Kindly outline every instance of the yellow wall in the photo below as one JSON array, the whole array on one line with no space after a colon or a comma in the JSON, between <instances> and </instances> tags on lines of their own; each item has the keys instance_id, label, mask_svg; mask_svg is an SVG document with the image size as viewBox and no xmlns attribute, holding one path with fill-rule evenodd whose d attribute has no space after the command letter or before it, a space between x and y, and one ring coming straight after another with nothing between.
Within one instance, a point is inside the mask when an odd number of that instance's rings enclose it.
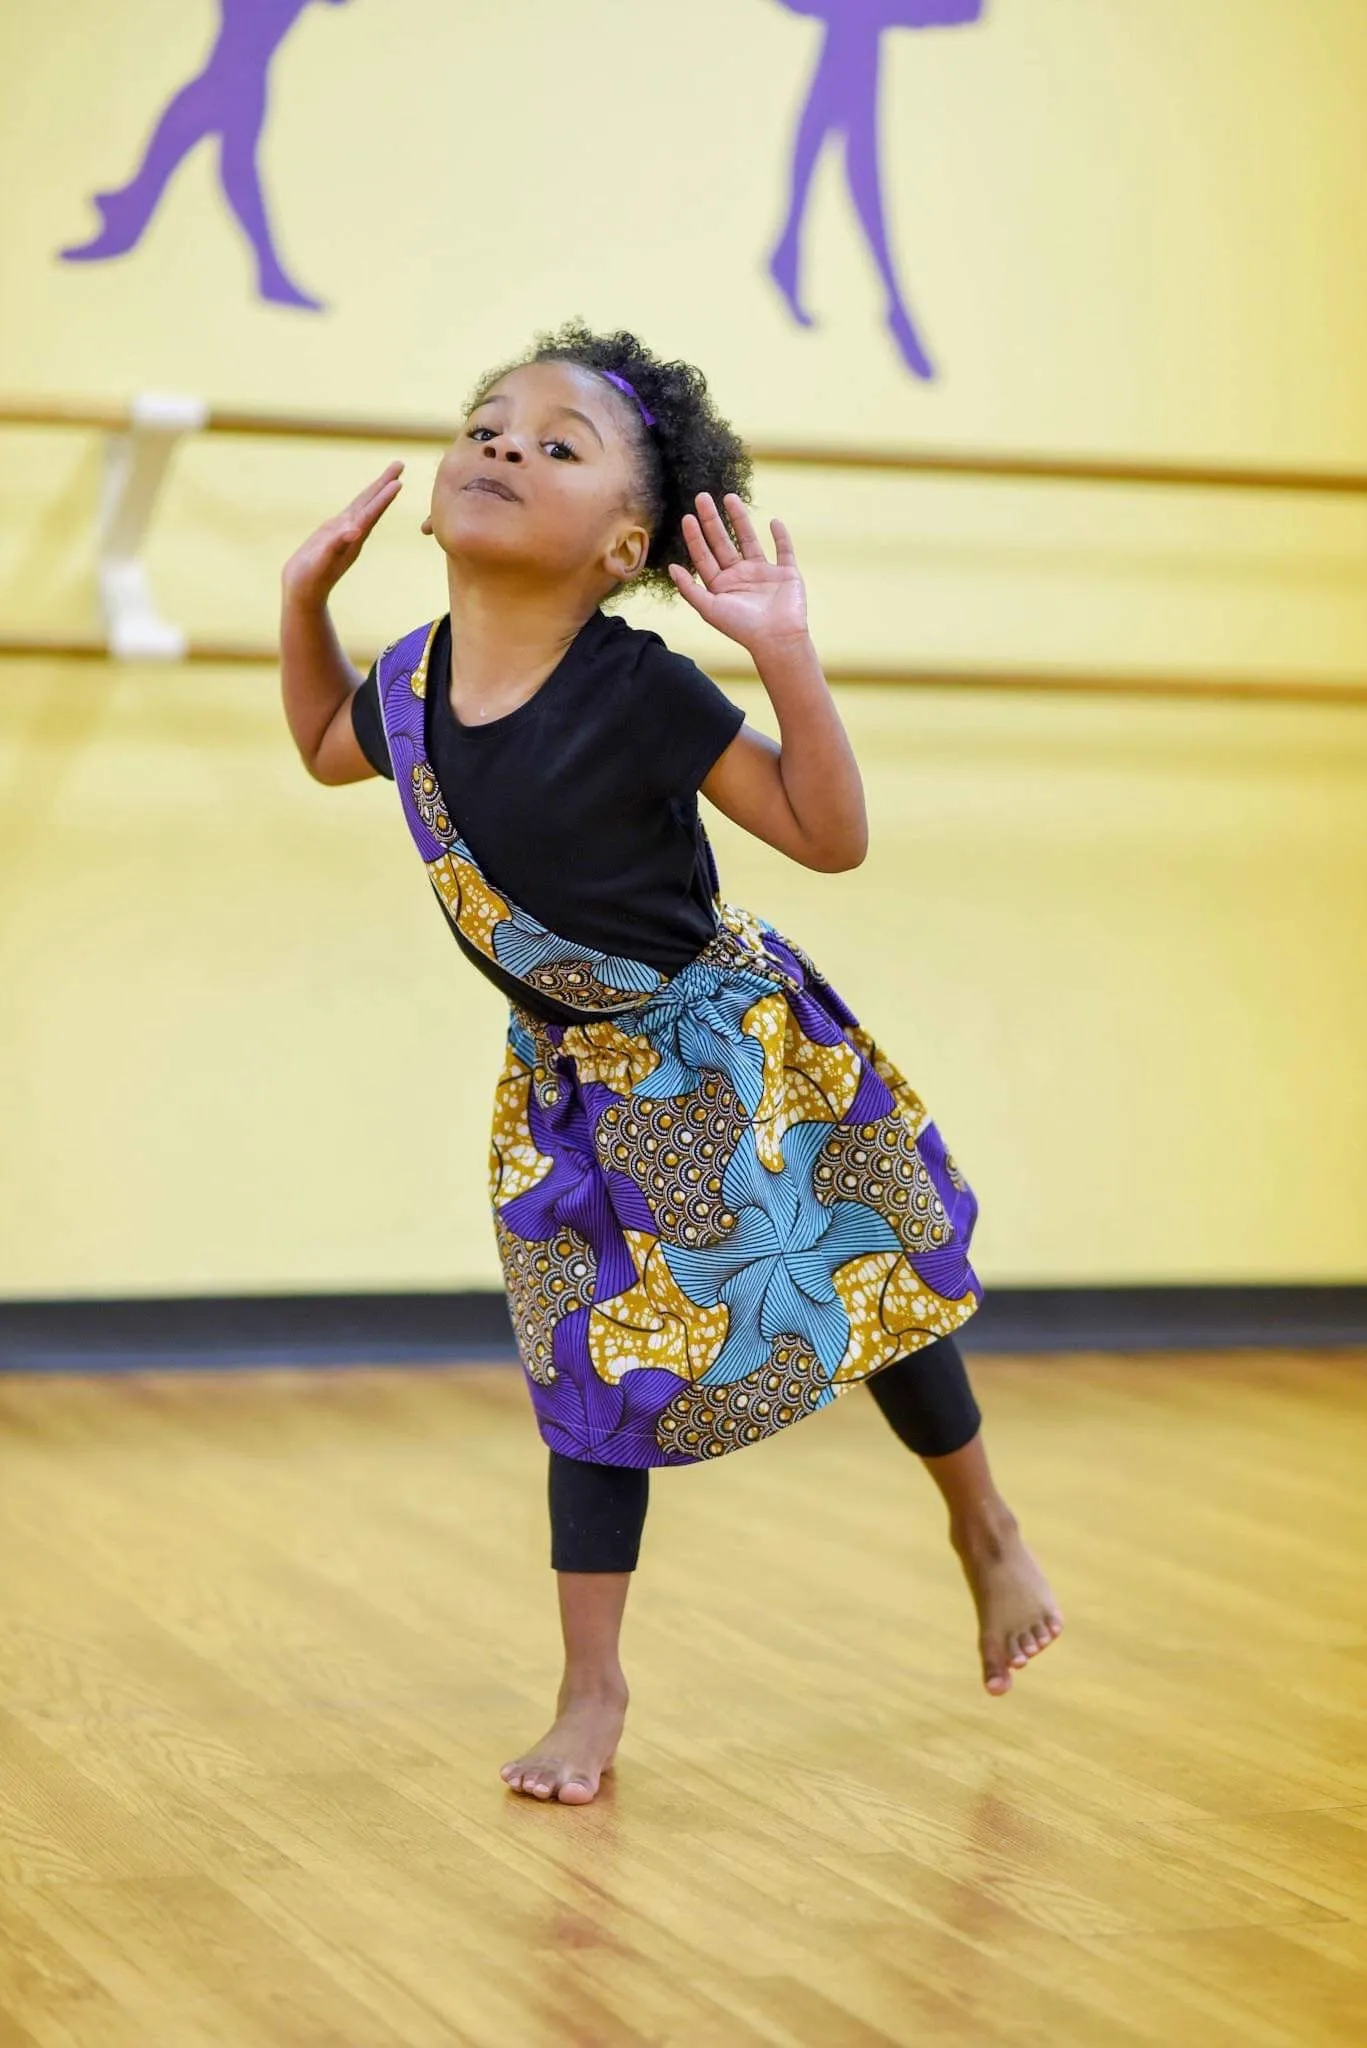
<instances>
[{"instance_id":1,"label":"yellow wall","mask_svg":"<svg viewBox=\"0 0 1367 2048\"><path fill-rule=\"evenodd\" d=\"M201 59L214 15L176 0L85 3L0 17L0 63L27 88L0 135L0 391L90 396L189 388L220 402L450 415L479 371L568 313L637 326L655 345L700 359L738 422L760 436L1367 464L1367 154L1360 111L1367 15L1358 0L1147 0L1142 9L994 0L982 28L887 39L886 175L900 260L942 377L919 385L892 355L833 157L820 177L808 234L811 333L786 322L760 267L781 212L787 138L819 31L767 0L697 0L688 19L611 0L309 8L278 57L264 159L285 254L328 315L262 307L204 150L186 163L140 250L107 267L60 266L52 253L93 226L83 196L128 174L152 112ZM855 876L814 878L718 829L727 887L803 937L923 1090L982 1196L981 1263L987 1281L1347 1279L1367 1272L1367 713L908 694L859 688L842 699L868 773L875 851ZM322 792L296 768L268 675L7 662L0 673L0 1290L10 1295L494 1282L481 1176L500 1007L445 936L386 788ZM1361 506L805 477L763 475L760 502L796 529L822 644L834 659L1108 664L1338 678L1367 674L1367 519ZM203 440L182 454L150 555L165 607L199 634L270 632L279 559L384 453ZM94 436L0 432L0 629L90 630ZM430 457L338 602L349 640L372 645L440 605L438 565L415 531ZM669 637L702 659L732 657L688 616L670 614Z\"/></svg>"}]
</instances>

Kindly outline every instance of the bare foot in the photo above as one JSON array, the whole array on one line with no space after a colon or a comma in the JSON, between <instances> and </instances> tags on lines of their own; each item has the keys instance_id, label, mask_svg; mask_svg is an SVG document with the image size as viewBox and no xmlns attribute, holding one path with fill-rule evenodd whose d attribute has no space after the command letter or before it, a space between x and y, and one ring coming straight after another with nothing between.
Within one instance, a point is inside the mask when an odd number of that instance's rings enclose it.
<instances>
[{"instance_id":1,"label":"bare foot","mask_svg":"<svg viewBox=\"0 0 1367 2048\"><path fill-rule=\"evenodd\" d=\"M625 1684L618 1689L569 1696L562 1693L555 1722L545 1737L519 1758L503 1766L500 1774L511 1790L542 1800L571 1804L589 1804L597 1795L602 1774L612 1766L623 1728L627 1704Z\"/></svg>"},{"instance_id":2,"label":"bare foot","mask_svg":"<svg viewBox=\"0 0 1367 2048\"><path fill-rule=\"evenodd\" d=\"M970 1586L979 1620L979 1643L985 1687L991 1695L1003 1695L1012 1688L1011 1670L1021 1670L1060 1635L1064 1623L1052 1592L1007 1509L986 1522L977 1521L971 1529L951 1531L951 1538Z\"/></svg>"}]
</instances>

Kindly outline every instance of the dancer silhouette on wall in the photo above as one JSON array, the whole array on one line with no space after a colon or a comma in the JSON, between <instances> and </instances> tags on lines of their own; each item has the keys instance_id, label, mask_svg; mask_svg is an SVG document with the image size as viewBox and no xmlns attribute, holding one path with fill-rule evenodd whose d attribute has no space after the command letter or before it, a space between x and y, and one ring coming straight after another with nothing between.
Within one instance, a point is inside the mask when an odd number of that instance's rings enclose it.
<instances>
[{"instance_id":1,"label":"dancer silhouette on wall","mask_svg":"<svg viewBox=\"0 0 1367 2048\"><path fill-rule=\"evenodd\" d=\"M768 266L795 319L806 327L813 323L799 295L800 238L812 177L828 137L843 135L847 184L863 232L887 292L889 329L908 367L922 379L936 374L918 335L899 280L888 240L879 158L878 105L881 36L886 29L967 25L980 21L986 0L779 0L792 12L824 19L826 30L821 54L798 125L794 147L788 216Z\"/></svg>"},{"instance_id":2,"label":"dancer silhouette on wall","mask_svg":"<svg viewBox=\"0 0 1367 2048\"><path fill-rule=\"evenodd\" d=\"M256 259L258 293L268 301L318 311L322 303L299 288L287 274L275 246L257 164L257 153L267 107L267 74L272 57L309 0L221 0L220 31L203 70L177 93L160 117L133 178L118 190L93 195L104 225L90 241L61 251L62 260L73 262L108 260L131 252L145 232L174 171L194 146L211 136L219 137L219 172L223 192L251 244Z\"/></svg>"}]
</instances>

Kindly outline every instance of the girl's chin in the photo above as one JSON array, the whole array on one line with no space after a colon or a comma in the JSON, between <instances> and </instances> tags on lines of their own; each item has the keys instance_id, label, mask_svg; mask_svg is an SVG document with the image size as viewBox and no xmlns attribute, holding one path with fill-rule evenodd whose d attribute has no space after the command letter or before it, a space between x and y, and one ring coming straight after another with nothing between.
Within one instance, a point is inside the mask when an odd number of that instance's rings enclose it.
<instances>
[{"instance_id":1,"label":"girl's chin","mask_svg":"<svg viewBox=\"0 0 1367 2048\"><path fill-rule=\"evenodd\" d=\"M462 519L443 523L434 534L450 562L470 565L513 566L519 563L533 564L536 555L528 547L524 536L491 530L491 522L478 518L468 521Z\"/></svg>"},{"instance_id":2,"label":"girl's chin","mask_svg":"<svg viewBox=\"0 0 1367 2048\"><path fill-rule=\"evenodd\" d=\"M529 544L529 536L522 532L494 530L493 523L478 519L468 522L460 519L442 522L434 534L452 567L477 572L525 573L533 580L558 580L584 574L585 563L581 552L569 547L560 554Z\"/></svg>"}]
</instances>

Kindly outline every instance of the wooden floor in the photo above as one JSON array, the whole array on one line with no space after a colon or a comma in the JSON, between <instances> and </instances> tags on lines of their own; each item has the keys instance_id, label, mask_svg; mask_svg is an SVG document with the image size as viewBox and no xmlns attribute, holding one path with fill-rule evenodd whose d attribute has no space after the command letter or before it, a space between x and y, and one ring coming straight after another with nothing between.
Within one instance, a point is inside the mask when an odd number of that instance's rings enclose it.
<instances>
[{"instance_id":1,"label":"wooden floor","mask_svg":"<svg viewBox=\"0 0 1367 2048\"><path fill-rule=\"evenodd\" d=\"M0 2043L5 2048L637 2048L875 2048L875 2044L1315 2048L1367 2038L1367 1353L979 1361L975 1371L1001 1476L1061 1593L1069 1632L1002 1703L979 1692L968 1609L928 1485L861 1394L768 1447L660 1479L628 1633L634 1716L612 1792L591 1809L542 1808L505 1794L496 1766L543 1727L557 1667L538 1449L518 1379L501 1369L0 1380Z\"/></svg>"}]
</instances>

